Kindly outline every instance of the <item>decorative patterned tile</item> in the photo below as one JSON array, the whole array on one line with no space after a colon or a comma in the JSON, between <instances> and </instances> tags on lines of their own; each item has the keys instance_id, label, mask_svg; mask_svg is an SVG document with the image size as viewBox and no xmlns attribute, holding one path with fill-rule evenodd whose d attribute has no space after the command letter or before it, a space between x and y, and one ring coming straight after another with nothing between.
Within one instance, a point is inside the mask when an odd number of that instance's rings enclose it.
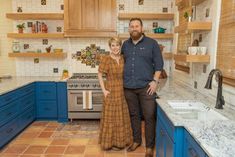
<instances>
[{"instance_id":1,"label":"decorative patterned tile","mask_svg":"<svg viewBox=\"0 0 235 157\"><path fill-rule=\"evenodd\" d=\"M46 0L41 0L41 5L46 5L47 4Z\"/></svg>"},{"instance_id":2,"label":"decorative patterned tile","mask_svg":"<svg viewBox=\"0 0 235 157\"><path fill-rule=\"evenodd\" d=\"M119 11L121 11L125 10L124 4L119 4Z\"/></svg>"}]
</instances>

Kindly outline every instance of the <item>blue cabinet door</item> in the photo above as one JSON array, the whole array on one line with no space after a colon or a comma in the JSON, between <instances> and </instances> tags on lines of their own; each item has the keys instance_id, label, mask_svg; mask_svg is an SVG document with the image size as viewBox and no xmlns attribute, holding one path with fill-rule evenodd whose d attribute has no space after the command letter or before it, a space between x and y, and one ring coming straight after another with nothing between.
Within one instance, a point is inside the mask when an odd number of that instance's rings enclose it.
<instances>
[{"instance_id":1,"label":"blue cabinet door","mask_svg":"<svg viewBox=\"0 0 235 157\"><path fill-rule=\"evenodd\" d=\"M165 153L164 146L164 129L162 123L158 117L157 122L157 123L156 127L157 125L156 140L156 156L159 157L164 157L164 151Z\"/></svg>"},{"instance_id":2,"label":"blue cabinet door","mask_svg":"<svg viewBox=\"0 0 235 157\"><path fill-rule=\"evenodd\" d=\"M36 83L36 96L38 100L55 100L56 98L56 83L54 82L40 82Z\"/></svg>"},{"instance_id":3,"label":"blue cabinet door","mask_svg":"<svg viewBox=\"0 0 235 157\"><path fill-rule=\"evenodd\" d=\"M56 101L45 100L47 101L41 100L43 101L39 100L41 101L37 101L37 118L42 119L57 119L57 105Z\"/></svg>"},{"instance_id":4,"label":"blue cabinet door","mask_svg":"<svg viewBox=\"0 0 235 157\"><path fill-rule=\"evenodd\" d=\"M184 157L207 157L207 155L206 154L198 144L189 133L185 130L184 145Z\"/></svg>"},{"instance_id":5,"label":"blue cabinet door","mask_svg":"<svg viewBox=\"0 0 235 157\"><path fill-rule=\"evenodd\" d=\"M67 95L67 83L65 82L58 82L57 85L57 97L58 113L58 121L61 122L67 122L68 120L68 110Z\"/></svg>"},{"instance_id":6,"label":"blue cabinet door","mask_svg":"<svg viewBox=\"0 0 235 157\"><path fill-rule=\"evenodd\" d=\"M159 157L173 157L174 149L174 144L171 138L169 137L168 132L167 132L165 127L164 126L162 121L158 118L157 123L156 146L156 156Z\"/></svg>"},{"instance_id":7,"label":"blue cabinet door","mask_svg":"<svg viewBox=\"0 0 235 157\"><path fill-rule=\"evenodd\" d=\"M164 137L165 141L165 157L174 157L174 153L173 155L174 151L174 144L170 137L169 138L168 134L165 134L165 139Z\"/></svg>"}]
</instances>

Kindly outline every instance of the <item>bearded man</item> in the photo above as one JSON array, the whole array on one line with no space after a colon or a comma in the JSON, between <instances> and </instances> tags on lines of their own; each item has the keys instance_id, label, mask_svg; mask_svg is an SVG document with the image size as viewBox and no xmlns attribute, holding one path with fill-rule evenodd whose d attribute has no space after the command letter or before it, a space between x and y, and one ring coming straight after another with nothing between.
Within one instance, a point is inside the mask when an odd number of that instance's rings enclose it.
<instances>
[{"instance_id":1,"label":"bearded man","mask_svg":"<svg viewBox=\"0 0 235 157\"><path fill-rule=\"evenodd\" d=\"M160 48L156 40L150 38L145 36L143 32L143 24L141 19L137 18L132 18L129 23L129 28L130 38L123 43L122 49L122 53L124 56L125 63L124 64L124 84L125 98L126 98L129 110L133 132L133 136L134 142L126 151L133 151L140 146L142 142L141 131L141 113L142 113L145 125L146 154L145 157L153 157L153 150L155 142L156 108L156 92L159 81L159 77L163 68L163 59L161 53Z\"/></svg>"}]
</instances>

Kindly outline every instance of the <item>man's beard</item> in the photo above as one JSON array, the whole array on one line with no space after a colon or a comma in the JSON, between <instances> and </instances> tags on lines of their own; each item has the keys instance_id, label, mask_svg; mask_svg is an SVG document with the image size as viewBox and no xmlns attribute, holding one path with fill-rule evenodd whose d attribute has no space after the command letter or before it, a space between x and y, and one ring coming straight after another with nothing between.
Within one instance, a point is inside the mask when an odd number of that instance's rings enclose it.
<instances>
[{"instance_id":1,"label":"man's beard","mask_svg":"<svg viewBox=\"0 0 235 157\"><path fill-rule=\"evenodd\" d=\"M137 40L140 39L141 35L142 37L142 32L134 31L130 33L130 35L133 40Z\"/></svg>"}]
</instances>

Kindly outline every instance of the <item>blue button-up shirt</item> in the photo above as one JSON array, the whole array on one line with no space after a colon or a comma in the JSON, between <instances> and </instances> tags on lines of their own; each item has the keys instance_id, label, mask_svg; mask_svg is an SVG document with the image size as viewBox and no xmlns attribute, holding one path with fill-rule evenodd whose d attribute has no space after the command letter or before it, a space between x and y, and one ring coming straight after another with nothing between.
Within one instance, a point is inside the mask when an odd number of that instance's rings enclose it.
<instances>
[{"instance_id":1,"label":"blue button-up shirt","mask_svg":"<svg viewBox=\"0 0 235 157\"><path fill-rule=\"evenodd\" d=\"M155 40L145 36L143 36L143 37L136 45L133 43L131 38L130 38L123 43L122 47L122 51L121 51L124 56L125 63L124 66L124 87L133 89L142 88L146 87L151 80L152 82L155 71L161 71L163 68L163 60L161 52L158 44Z\"/></svg>"}]
</instances>

